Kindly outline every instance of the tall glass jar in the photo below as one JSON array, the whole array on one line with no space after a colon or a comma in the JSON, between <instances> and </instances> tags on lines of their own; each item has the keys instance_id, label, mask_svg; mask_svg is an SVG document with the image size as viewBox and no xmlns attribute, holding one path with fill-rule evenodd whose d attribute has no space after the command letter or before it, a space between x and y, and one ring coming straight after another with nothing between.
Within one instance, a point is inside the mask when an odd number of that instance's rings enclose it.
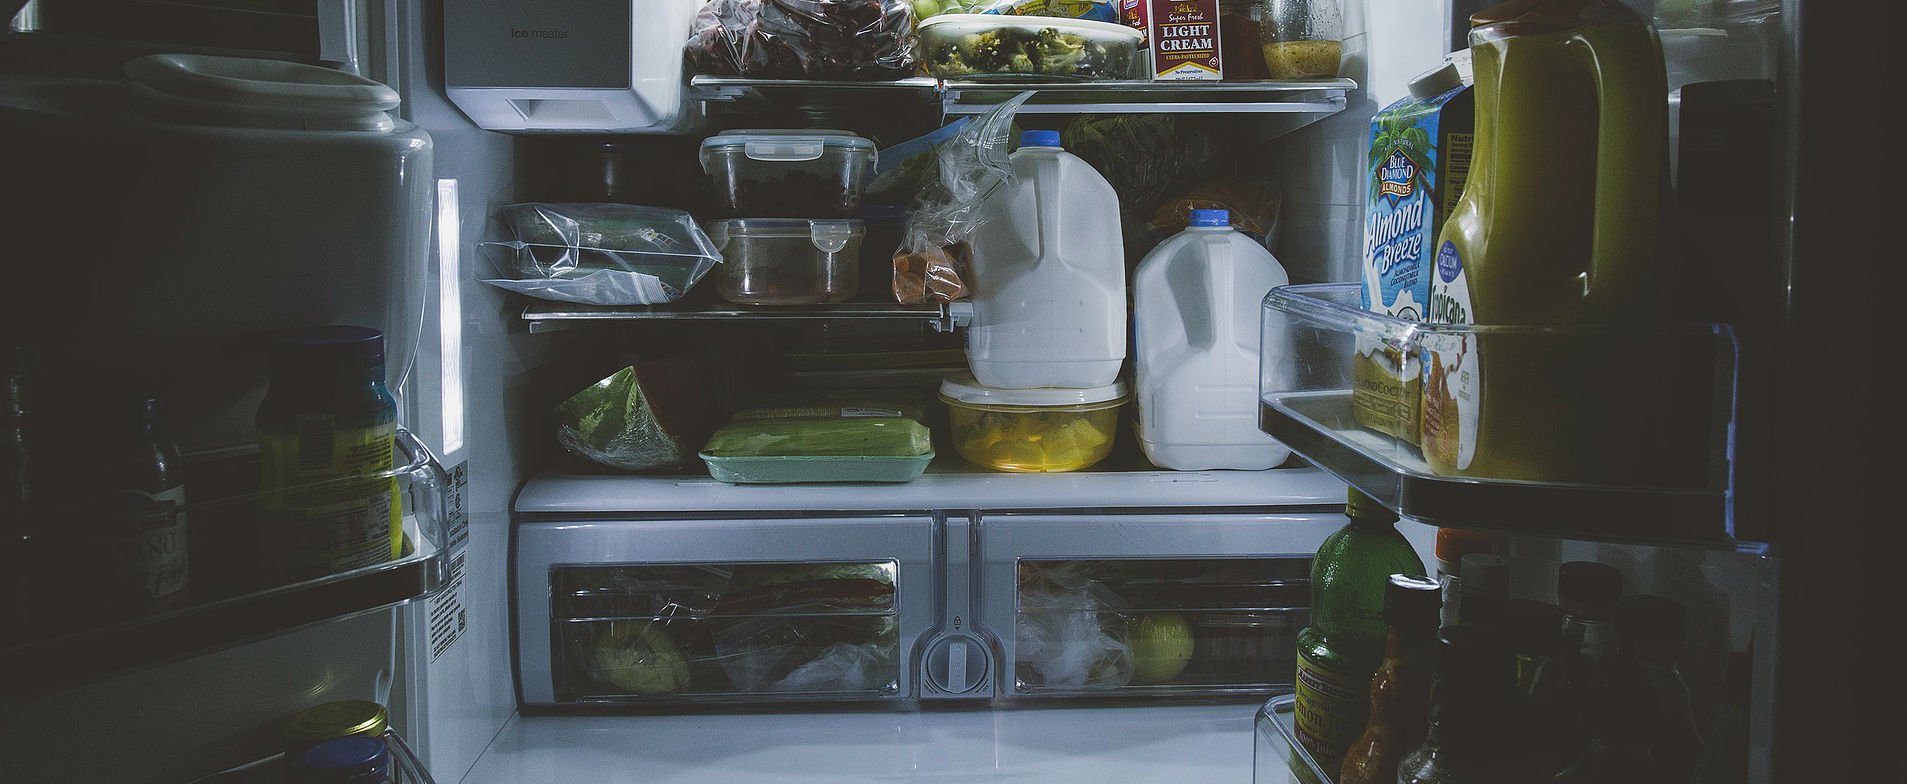
<instances>
[{"instance_id":1,"label":"tall glass jar","mask_svg":"<svg viewBox=\"0 0 1907 784\"><path fill-rule=\"evenodd\" d=\"M1292 80L1336 77L1342 56L1343 23L1339 0L1265 0L1260 25L1262 53L1269 79Z\"/></svg>"},{"instance_id":2,"label":"tall glass jar","mask_svg":"<svg viewBox=\"0 0 1907 784\"><path fill-rule=\"evenodd\" d=\"M395 477L388 475L395 463L396 404L385 384L383 334L375 329L353 326L331 326L298 330L282 335L274 347L269 391L257 414L257 430L261 448L265 557L284 581L308 579L393 560L402 554L401 506Z\"/></svg>"}]
</instances>

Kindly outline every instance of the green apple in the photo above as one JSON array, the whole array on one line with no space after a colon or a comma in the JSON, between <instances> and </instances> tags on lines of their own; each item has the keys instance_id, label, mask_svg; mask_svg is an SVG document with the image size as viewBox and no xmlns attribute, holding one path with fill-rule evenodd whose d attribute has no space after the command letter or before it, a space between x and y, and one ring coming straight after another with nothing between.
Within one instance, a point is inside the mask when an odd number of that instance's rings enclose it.
<instances>
[{"instance_id":1,"label":"green apple","mask_svg":"<svg viewBox=\"0 0 1907 784\"><path fill-rule=\"evenodd\" d=\"M1175 678L1185 669L1193 654L1194 641L1190 625L1182 615L1168 612L1144 613L1133 626L1129 637L1134 667L1132 682L1136 684L1159 684L1168 682Z\"/></svg>"},{"instance_id":2,"label":"green apple","mask_svg":"<svg viewBox=\"0 0 1907 784\"><path fill-rule=\"evenodd\" d=\"M938 0L913 0L912 7L917 19L926 19L942 13L944 9L943 4Z\"/></svg>"}]
</instances>

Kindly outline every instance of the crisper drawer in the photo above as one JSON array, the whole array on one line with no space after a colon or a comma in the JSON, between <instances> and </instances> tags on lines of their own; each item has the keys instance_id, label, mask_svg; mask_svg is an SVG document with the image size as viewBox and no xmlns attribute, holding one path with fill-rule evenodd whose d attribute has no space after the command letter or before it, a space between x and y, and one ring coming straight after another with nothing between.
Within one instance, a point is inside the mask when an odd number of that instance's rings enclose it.
<instances>
[{"instance_id":1,"label":"crisper drawer","mask_svg":"<svg viewBox=\"0 0 1907 784\"><path fill-rule=\"evenodd\" d=\"M1290 687L1295 669L1295 637L1309 619L1309 558L1326 536L1342 524L1342 516L1326 514L1210 514L1206 515L986 515L980 525L982 615L1002 657L995 692L1004 698L1256 695Z\"/></svg>"},{"instance_id":2,"label":"crisper drawer","mask_svg":"<svg viewBox=\"0 0 1907 784\"><path fill-rule=\"evenodd\" d=\"M933 621L931 518L875 515L863 518L652 520L518 523L514 584L520 693L524 705L613 705L663 708L698 703L731 703L899 700L913 695L913 681L903 663L911 661L913 644Z\"/></svg>"}]
</instances>

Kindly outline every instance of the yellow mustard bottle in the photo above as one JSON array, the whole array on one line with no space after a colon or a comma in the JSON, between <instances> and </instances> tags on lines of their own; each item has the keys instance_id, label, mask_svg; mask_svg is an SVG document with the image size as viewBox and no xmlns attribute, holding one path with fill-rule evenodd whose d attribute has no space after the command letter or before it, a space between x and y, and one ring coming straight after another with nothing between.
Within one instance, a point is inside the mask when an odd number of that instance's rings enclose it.
<instances>
[{"instance_id":1,"label":"yellow mustard bottle","mask_svg":"<svg viewBox=\"0 0 1907 784\"><path fill-rule=\"evenodd\" d=\"M1654 316L1658 285L1666 281L1658 248L1659 215L1666 204L1667 128L1666 76L1659 43L1648 21L1616 0L1513 0L1473 15L1471 36L1477 117L1474 157L1465 190L1438 237L1427 319L1432 323L1491 325L1633 325ZM1623 422L1635 421L1639 397L1595 395L1608 353L1588 339L1482 331L1472 335L1434 334L1425 341L1422 453L1433 471L1445 475L1552 481L1608 481L1607 467L1624 463Z\"/></svg>"}]
</instances>

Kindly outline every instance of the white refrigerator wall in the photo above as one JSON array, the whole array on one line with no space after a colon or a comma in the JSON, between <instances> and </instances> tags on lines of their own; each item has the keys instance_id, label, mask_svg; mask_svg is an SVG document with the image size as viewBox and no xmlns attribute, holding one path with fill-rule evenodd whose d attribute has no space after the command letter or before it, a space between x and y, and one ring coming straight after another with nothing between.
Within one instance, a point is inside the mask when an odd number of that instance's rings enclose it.
<instances>
[{"instance_id":1,"label":"white refrigerator wall","mask_svg":"<svg viewBox=\"0 0 1907 784\"><path fill-rule=\"evenodd\" d=\"M441 596L407 609L406 672L412 676L404 697L414 705L405 715L414 744L437 780L449 784L459 781L514 712L506 574L510 502L540 450L526 422L535 420L526 397L537 358L549 344L516 327L518 306L500 291L475 281L482 275L477 248L495 206L511 202L515 185L512 137L475 128L443 95L442 3L397 3L402 71L393 83L403 96L407 117L430 132L436 144L435 212L430 255L434 301L426 331L434 337L419 353L419 363L440 386L419 411L419 427L448 470L465 478L460 494L467 521L466 538L453 533L452 580Z\"/></svg>"}]
</instances>

